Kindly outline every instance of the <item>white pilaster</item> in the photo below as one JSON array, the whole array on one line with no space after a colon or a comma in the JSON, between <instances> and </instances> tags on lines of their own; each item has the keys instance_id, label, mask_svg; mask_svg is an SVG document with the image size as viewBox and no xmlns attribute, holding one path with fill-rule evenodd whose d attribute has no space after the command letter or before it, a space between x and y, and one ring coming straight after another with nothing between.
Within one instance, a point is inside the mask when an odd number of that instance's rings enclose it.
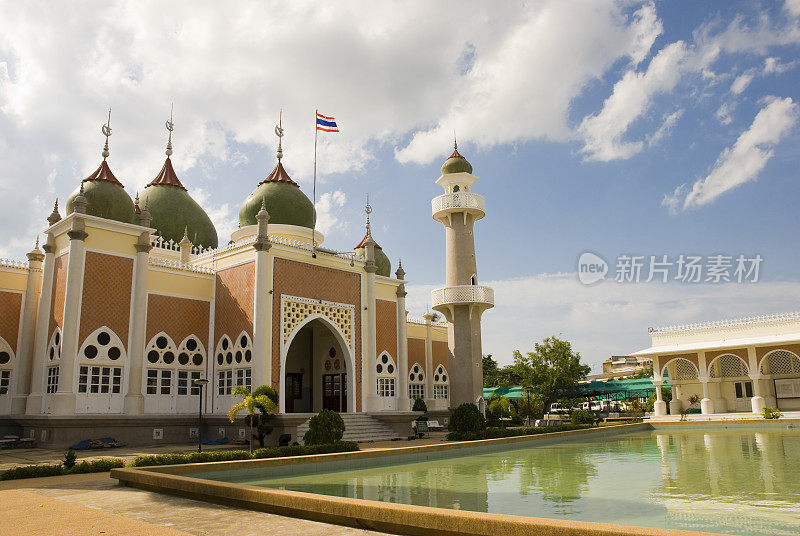
<instances>
[{"instance_id":1,"label":"white pilaster","mask_svg":"<svg viewBox=\"0 0 800 536\"><path fill-rule=\"evenodd\" d=\"M398 411L406 411L410 410L410 400L408 396L408 379L409 375L408 366L407 324L406 301L407 294L403 283L398 288L396 293L398 298L397 303L397 327L398 349L397 369L396 370L398 379L396 392L397 396L397 404L396 406ZM398 278L401 278L401 274L402 266L397 271Z\"/></svg>"},{"instance_id":2,"label":"white pilaster","mask_svg":"<svg viewBox=\"0 0 800 536\"><path fill-rule=\"evenodd\" d=\"M432 358L432 321L433 315L428 311L423 317L425 321L426 330L425 347L425 400L426 404L429 408L433 408L434 401L433 384L433 378L434 374Z\"/></svg>"},{"instance_id":3,"label":"white pilaster","mask_svg":"<svg viewBox=\"0 0 800 536\"><path fill-rule=\"evenodd\" d=\"M45 356L47 349L50 314L54 273L55 247L55 241L52 233L47 233L47 241L43 248L45 253L42 277L41 294L37 314L33 351L32 367L30 383L30 394L27 399L25 413L29 415L41 413L44 382Z\"/></svg>"},{"instance_id":4,"label":"white pilaster","mask_svg":"<svg viewBox=\"0 0 800 536\"><path fill-rule=\"evenodd\" d=\"M30 388L34 356L34 344L39 298L41 290L42 274L42 263L44 256L37 248L27 254L29 264L24 302L19 346L15 365L16 385L14 396L12 399L11 414L21 414L25 412L27 397L30 392Z\"/></svg>"},{"instance_id":5,"label":"white pilaster","mask_svg":"<svg viewBox=\"0 0 800 536\"><path fill-rule=\"evenodd\" d=\"M147 285L150 244L150 232L145 232L140 237L136 245L137 255L135 261L133 292L131 312L131 338L128 350L129 359L128 366L128 391L125 398L125 413L135 415L144 413L142 385L146 331L147 303Z\"/></svg>"},{"instance_id":6,"label":"white pilaster","mask_svg":"<svg viewBox=\"0 0 800 536\"><path fill-rule=\"evenodd\" d=\"M714 413L714 404L710 397L708 384L709 376L708 368L704 351L700 351L698 354L698 367L700 371L699 379L701 383L703 396L701 400L701 413L705 415Z\"/></svg>"},{"instance_id":7,"label":"white pilaster","mask_svg":"<svg viewBox=\"0 0 800 536\"><path fill-rule=\"evenodd\" d=\"M655 387L656 399L654 406L654 414L658 417L667 415L666 404L663 400L662 395L661 388L663 384L663 380L659 379L658 381L654 379L653 383Z\"/></svg>"},{"instance_id":8,"label":"white pilaster","mask_svg":"<svg viewBox=\"0 0 800 536\"><path fill-rule=\"evenodd\" d=\"M756 351L755 347L747 347L749 375L753 383L753 396L751 399L751 409L754 414L761 414L765 406L765 400L761 394L760 383L761 375L757 360Z\"/></svg>"}]
</instances>

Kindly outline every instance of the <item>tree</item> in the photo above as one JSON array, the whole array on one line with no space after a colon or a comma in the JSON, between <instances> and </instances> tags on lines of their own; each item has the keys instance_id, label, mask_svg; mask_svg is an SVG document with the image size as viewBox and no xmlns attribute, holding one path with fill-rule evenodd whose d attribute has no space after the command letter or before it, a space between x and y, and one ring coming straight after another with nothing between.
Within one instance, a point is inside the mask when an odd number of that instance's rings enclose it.
<instances>
[{"instance_id":1,"label":"tree","mask_svg":"<svg viewBox=\"0 0 800 536\"><path fill-rule=\"evenodd\" d=\"M540 343L536 343L533 352L527 352L524 356L518 350L514 352L514 371L521 379L521 386L526 387L530 386L538 396L546 412L550 404L576 387L579 380L584 379L591 369L588 365L582 363L580 354L572 351L571 344L567 341L561 340L553 336L545 339Z\"/></svg>"},{"instance_id":2,"label":"tree","mask_svg":"<svg viewBox=\"0 0 800 536\"><path fill-rule=\"evenodd\" d=\"M648 366L650 367L645 367L641 370L638 371L631 376L630 375L630 379L648 379L653 377L653 366Z\"/></svg>"},{"instance_id":3,"label":"tree","mask_svg":"<svg viewBox=\"0 0 800 536\"><path fill-rule=\"evenodd\" d=\"M672 398L672 390L668 387L661 385L662 400L668 405ZM646 406L646 410L649 412L653 412L656 399L656 394L655 390L647 397Z\"/></svg>"},{"instance_id":4,"label":"tree","mask_svg":"<svg viewBox=\"0 0 800 536\"><path fill-rule=\"evenodd\" d=\"M266 395L251 395L250 391L245 387L238 384L232 393L232 397L243 396L243 401L233 405L228 413L229 422L234 422L235 418L239 411L246 410L249 415L250 433L251 439L253 436L253 417L258 409L262 406L267 412L275 414L277 408L276 404ZM249 442L250 451L252 454L252 438Z\"/></svg>"},{"instance_id":5,"label":"tree","mask_svg":"<svg viewBox=\"0 0 800 536\"><path fill-rule=\"evenodd\" d=\"M483 387L496 387L499 375L498 363L493 359L491 354L483 355L482 359L483 379Z\"/></svg>"},{"instance_id":6,"label":"tree","mask_svg":"<svg viewBox=\"0 0 800 536\"><path fill-rule=\"evenodd\" d=\"M246 424L251 427L251 431L254 426L256 431L252 438L259 440L259 446L263 449L265 437L269 435L273 430L271 423L276 413L268 411L268 408L257 404L258 414L254 415L247 415L245 418ZM268 385L262 385L255 390L251 395L257 399L261 395L267 396L277 407L279 402L278 395L274 388Z\"/></svg>"}]
</instances>

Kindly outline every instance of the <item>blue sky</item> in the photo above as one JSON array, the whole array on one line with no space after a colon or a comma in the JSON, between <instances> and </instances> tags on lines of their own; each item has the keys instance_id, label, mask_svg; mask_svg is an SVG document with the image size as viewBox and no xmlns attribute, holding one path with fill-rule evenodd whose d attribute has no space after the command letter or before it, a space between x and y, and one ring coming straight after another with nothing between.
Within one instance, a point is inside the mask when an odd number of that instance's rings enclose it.
<instances>
[{"instance_id":1,"label":"blue sky","mask_svg":"<svg viewBox=\"0 0 800 536\"><path fill-rule=\"evenodd\" d=\"M311 2L245 4L231 14L212 4L177 5L166 15L157 3L112 2L72 6L1 2L0 40L0 224L6 236L0 256L23 259L57 196L63 200L98 164L103 140L99 131L109 105L113 107L110 165L131 194L152 179L161 167L170 103L175 102L174 164L183 182L213 217L223 243L236 225L239 204L274 165L276 140L272 130L283 108L285 164L310 197L313 156L313 109L335 116L343 133L325 135L320 145L319 212L328 247L347 250L363 236L363 199L369 191L376 238L395 263L400 256L411 282L409 304L412 314L423 313L430 291L444 280L444 231L430 216L430 199L442 191L434 184L457 129L460 148L480 178L472 190L486 196L487 216L475 226L480 280L497 290L497 306L484 315L484 350L503 362L550 334L568 338L594 368L611 354L623 354L649 345L646 327L793 310L800 296L798 192L800 2L564 2L555 0L498 6L480 2L363 4L343 2L320 8ZM620 255L762 256L757 283L613 282L616 259ZM575 274L578 256L586 250L598 254L610 263L609 279L591 286L580 285Z\"/></svg>"}]
</instances>

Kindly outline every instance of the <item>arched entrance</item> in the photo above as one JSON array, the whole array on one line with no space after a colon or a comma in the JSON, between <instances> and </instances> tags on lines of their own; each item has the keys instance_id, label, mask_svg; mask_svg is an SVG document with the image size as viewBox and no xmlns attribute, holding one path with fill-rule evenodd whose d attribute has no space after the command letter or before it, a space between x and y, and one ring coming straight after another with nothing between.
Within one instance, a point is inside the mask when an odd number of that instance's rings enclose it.
<instances>
[{"instance_id":1,"label":"arched entrance","mask_svg":"<svg viewBox=\"0 0 800 536\"><path fill-rule=\"evenodd\" d=\"M323 315L315 315L306 319L295 328L282 350L280 412L285 413L315 413L323 409L329 409L339 412L353 412L355 407L355 373L354 360L340 330Z\"/></svg>"}]
</instances>

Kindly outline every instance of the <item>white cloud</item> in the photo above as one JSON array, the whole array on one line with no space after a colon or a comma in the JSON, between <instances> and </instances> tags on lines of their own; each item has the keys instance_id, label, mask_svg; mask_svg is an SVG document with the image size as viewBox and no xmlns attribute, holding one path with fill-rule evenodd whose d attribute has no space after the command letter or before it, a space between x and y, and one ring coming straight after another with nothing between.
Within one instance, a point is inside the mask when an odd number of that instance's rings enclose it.
<instances>
[{"instance_id":1,"label":"white cloud","mask_svg":"<svg viewBox=\"0 0 800 536\"><path fill-rule=\"evenodd\" d=\"M767 99L767 104L759 111L750 127L740 135L734 145L725 149L719 156L711 172L704 178L696 181L683 202L683 208L697 207L710 203L724 193L746 182L755 180L773 155L773 148L790 130L797 122L800 115L800 107L790 98L781 99L774 97Z\"/></svg>"},{"instance_id":2,"label":"white cloud","mask_svg":"<svg viewBox=\"0 0 800 536\"><path fill-rule=\"evenodd\" d=\"M726 102L721 105L716 112L715 116L719 122L723 125L727 125L731 123L733 119L732 117L732 113L735 108L735 104L730 103Z\"/></svg>"},{"instance_id":3,"label":"white cloud","mask_svg":"<svg viewBox=\"0 0 800 536\"><path fill-rule=\"evenodd\" d=\"M341 228L344 224L341 218L347 198L344 192L340 190L335 190L337 191L324 193L319 199L317 203L317 229L325 235L332 230Z\"/></svg>"},{"instance_id":4,"label":"white cloud","mask_svg":"<svg viewBox=\"0 0 800 536\"><path fill-rule=\"evenodd\" d=\"M738 95L742 93L747 88L754 78L754 74L750 72L746 72L736 77L730 88L731 93Z\"/></svg>"},{"instance_id":5,"label":"white cloud","mask_svg":"<svg viewBox=\"0 0 800 536\"><path fill-rule=\"evenodd\" d=\"M784 6L786 10L791 16L796 17L800 16L800 0L786 0Z\"/></svg>"},{"instance_id":6,"label":"white cloud","mask_svg":"<svg viewBox=\"0 0 800 536\"><path fill-rule=\"evenodd\" d=\"M685 197L687 185L683 184L675 188L675 189L672 193L664 195L661 205L667 208L670 214L678 214L683 198Z\"/></svg>"},{"instance_id":7,"label":"white cloud","mask_svg":"<svg viewBox=\"0 0 800 536\"><path fill-rule=\"evenodd\" d=\"M201 188L193 188L189 192L195 201L204 209L217 230L219 245L224 245L228 243L231 233L238 228L238 214L234 214L233 210L228 203L216 204L211 202L212 196L210 192Z\"/></svg>"},{"instance_id":8,"label":"white cloud","mask_svg":"<svg viewBox=\"0 0 800 536\"><path fill-rule=\"evenodd\" d=\"M669 325L796 310L800 294L800 282L761 282L753 284L663 284L659 283L621 284L609 281L590 286L581 285L574 274L545 274L531 277L486 282L495 289L495 307L483 313L482 344L484 353L491 353L502 363L510 363L513 350L530 351L535 343L552 334L566 338L597 373L601 370L600 363L612 355L625 354L651 346L647 327ZM431 286L413 286L409 287L408 305L413 314L421 314L430 299Z\"/></svg>"},{"instance_id":9,"label":"white cloud","mask_svg":"<svg viewBox=\"0 0 800 536\"><path fill-rule=\"evenodd\" d=\"M782 74L796 67L799 61L794 61L783 63L781 62L780 58L774 57L767 57L764 62L763 75L776 74Z\"/></svg>"},{"instance_id":10,"label":"white cloud","mask_svg":"<svg viewBox=\"0 0 800 536\"><path fill-rule=\"evenodd\" d=\"M657 145L665 138L671 135L672 130L680 117L684 114L684 109L680 109L670 114L665 114L663 123L652 135L648 137L648 145L652 147Z\"/></svg>"}]
</instances>

